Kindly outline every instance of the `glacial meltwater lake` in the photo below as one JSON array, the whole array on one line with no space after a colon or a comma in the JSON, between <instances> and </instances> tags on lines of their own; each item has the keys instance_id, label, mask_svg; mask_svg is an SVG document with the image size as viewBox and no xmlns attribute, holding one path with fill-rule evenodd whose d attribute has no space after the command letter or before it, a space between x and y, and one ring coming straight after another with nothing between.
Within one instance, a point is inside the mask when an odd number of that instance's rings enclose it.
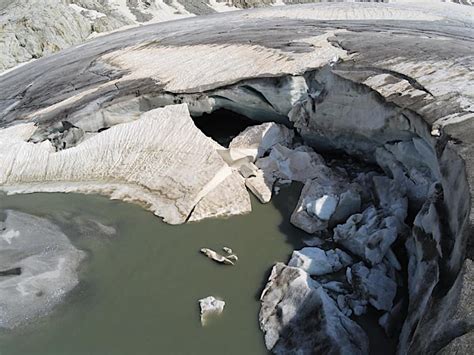
<instances>
[{"instance_id":1,"label":"glacial meltwater lake","mask_svg":"<svg viewBox=\"0 0 474 355\"><path fill-rule=\"evenodd\" d=\"M267 354L258 324L259 297L273 264L278 261L287 262L292 250L301 247L305 234L289 224L289 217L299 197L300 185L282 188L269 204L263 205L252 197L252 214L224 219L214 219L177 226L166 225L157 217L138 206L97 196L73 194L37 194L10 196L0 195L0 209L12 209L47 218L58 224L77 247L89 253L80 270L80 283L52 313L45 317L31 321L28 325L11 331L0 330L0 355L91 355L204 354ZM223 314L204 327L200 323L198 300L211 295L224 299L226 304ZM199 253L200 248L208 247L220 252L223 246L231 247L240 259L235 266L220 265ZM81 220L93 220L117 229L116 235L89 235L87 228L80 229Z\"/></svg>"}]
</instances>

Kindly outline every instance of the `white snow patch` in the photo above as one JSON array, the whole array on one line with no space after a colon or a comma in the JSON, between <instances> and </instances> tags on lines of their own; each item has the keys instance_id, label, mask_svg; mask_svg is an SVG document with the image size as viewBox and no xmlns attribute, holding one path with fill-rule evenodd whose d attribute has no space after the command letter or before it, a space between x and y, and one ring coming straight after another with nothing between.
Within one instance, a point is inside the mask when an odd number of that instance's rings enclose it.
<instances>
[{"instance_id":1,"label":"white snow patch","mask_svg":"<svg viewBox=\"0 0 474 355\"><path fill-rule=\"evenodd\" d=\"M219 2L215 0L209 0L209 6L213 9L218 12L224 12L240 10L240 9L231 5L230 1L223 2Z\"/></svg>"},{"instance_id":2,"label":"white snow patch","mask_svg":"<svg viewBox=\"0 0 474 355\"><path fill-rule=\"evenodd\" d=\"M106 14L99 12L95 10L85 8L75 4L69 4L70 7L78 13L90 19L91 20L95 20L102 17L106 17Z\"/></svg>"}]
</instances>

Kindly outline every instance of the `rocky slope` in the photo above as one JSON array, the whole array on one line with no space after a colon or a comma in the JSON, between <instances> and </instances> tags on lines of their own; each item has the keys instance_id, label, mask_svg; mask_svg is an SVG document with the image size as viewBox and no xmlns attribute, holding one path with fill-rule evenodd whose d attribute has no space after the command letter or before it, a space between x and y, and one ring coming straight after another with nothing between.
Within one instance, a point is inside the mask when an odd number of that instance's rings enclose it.
<instances>
[{"instance_id":1,"label":"rocky slope","mask_svg":"<svg viewBox=\"0 0 474 355\"><path fill-rule=\"evenodd\" d=\"M0 72L18 65L44 56L83 42L88 39L103 33L145 24L173 20L192 16L209 14L263 6L288 5L311 2L323 2L325 1L289 0L204 0L200 1L188 0L12 0L0 0ZM469 0L455 2L465 4L471 4ZM407 2L402 0L398 2Z\"/></svg>"},{"instance_id":2,"label":"rocky slope","mask_svg":"<svg viewBox=\"0 0 474 355\"><path fill-rule=\"evenodd\" d=\"M246 186L263 201L271 199L275 184L292 180L306 183L291 222L311 234L314 249L296 251L287 265L277 263L262 296L261 324L268 348L279 354L298 347L304 353L323 351L339 353L366 353L370 345L356 318L368 309L376 310L387 333L397 338L399 354L445 352L463 347L474 325L469 299L472 294L471 252L467 243L472 236L474 172L472 121L474 116L473 67L474 34L473 9L453 4L352 4L319 4L228 13L139 27L101 37L5 74L0 79L0 125L4 143L0 149L0 188L8 192L61 191L98 192L113 196L117 184L129 184L129 191L116 197L140 202L171 222L240 213L247 210ZM198 133L187 112L197 121L201 115L224 109L242 114L256 123L231 141L227 149ZM346 153L345 163L338 167L317 153ZM173 163L183 160L191 173L181 172ZM257 124L273 121L271 126Z\"/></svg>"}]
</instances>

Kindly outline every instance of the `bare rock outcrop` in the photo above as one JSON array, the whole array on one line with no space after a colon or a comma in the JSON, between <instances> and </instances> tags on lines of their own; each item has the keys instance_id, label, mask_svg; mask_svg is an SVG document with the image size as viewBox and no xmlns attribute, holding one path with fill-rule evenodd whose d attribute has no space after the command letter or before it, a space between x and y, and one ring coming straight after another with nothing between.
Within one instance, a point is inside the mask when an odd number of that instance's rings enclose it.
<instances>
[{"instance_id":1,"label":"bare rock outcrop","mask_svg":"<svg viewBox=\"0 0 474 355\"><path fill-rule=\"evenodd\" d=\"M0 31L2 35L0 42L0 71L13 67L20 63L27 62L53 53L76 44L84 42L91 33L91 27L87 20L61 1L53 0L36 0L20 1L9 1L5 8L0 8L3 13L0 17Z\"/></svg>"}]
</instances>

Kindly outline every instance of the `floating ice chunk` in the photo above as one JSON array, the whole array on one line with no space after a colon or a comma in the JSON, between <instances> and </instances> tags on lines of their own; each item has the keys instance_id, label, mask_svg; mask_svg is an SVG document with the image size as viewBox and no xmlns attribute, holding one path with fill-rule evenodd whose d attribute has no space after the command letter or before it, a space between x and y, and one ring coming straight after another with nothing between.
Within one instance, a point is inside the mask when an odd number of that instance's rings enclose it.
<instances>
[{"instance_id":1,"label":"floating ice chunk","mask_svg":"<svg viewBox=\"0 0 474 355\"><path fill-rule=\"evenodd\" d=\"M233 250L231 248L223 246L225 247L221 248L224 249L222 250L228 254L233 254Z\"/></svg>"},{"instance_id":2,"label":"floating ice chunk","mask_svg":"<svg viewBox=\"0 0 474 355\"><path fill-rule=\"evenodd\" d=\"M238 259L237 255L233 254L232 254L227 257L227 258L232 261L238 261Z\"/></svg>"},{"instance_id":3,"label":"floating ice chunk","mask_svg":"<svg viewBox=\"0 0 474 355\"><path fill-rule=\"evenodd\" d=\"M228 265L234 265L233 261L232 261L228 258L218 253L211 249L207 248L202 248L200 251L209 258L217 262Z\"/></svg>"},{"instance_id":4,"label":"floating ice chunk","mask_svg":"<svg viewBox=\"0 0 474 355\"><path fill-rule=\"evenodd\" d=\"M207 323L208 319L211 315L217 315L222 313L224 309L225 303L223 300L219 300L212 296L207 297L199 300L200 312L201 320L201 324L204 325Z\"/></svg>"}]
</instances>

